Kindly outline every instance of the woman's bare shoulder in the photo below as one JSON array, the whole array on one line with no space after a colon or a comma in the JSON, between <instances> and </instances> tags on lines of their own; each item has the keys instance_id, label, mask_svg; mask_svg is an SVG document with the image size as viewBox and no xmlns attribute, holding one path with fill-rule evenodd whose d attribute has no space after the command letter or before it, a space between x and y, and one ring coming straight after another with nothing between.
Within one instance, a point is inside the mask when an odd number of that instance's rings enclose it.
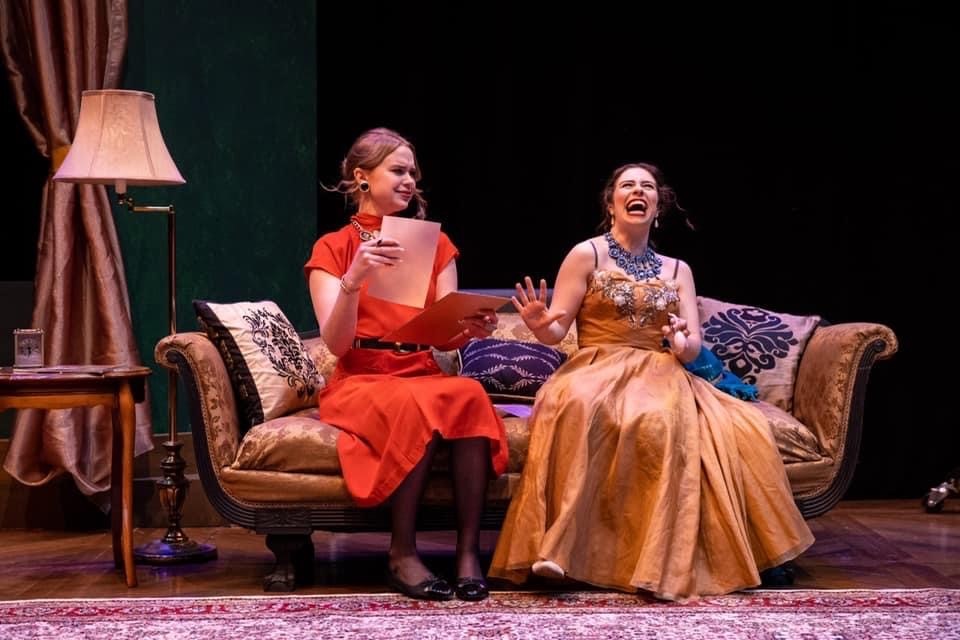
<instances>
[{"instance_id":1,"label":"woman's bare shoulder","mask_svg":"<svg viewBox=\"0 0 960 640\"><path fill-rule=\"evenodd\" d=\"M684 260L658 253L657 254L662 263L662 269L661 273L668 276L672 279L692 278L692 269Z\"/></svg>"},{"instance_id":2,"label":"woman's bare shoulder","mask_svg":"<svg viewBox=\"0 0 960 640\"><path fill-rule=\"evenodd\" d=\"M592 260L601 252L606 242L602 236L597 236L582 241L576 244L570 251L570 255L576 255L584 257L588 257Z\"/></svg>"},{"instance_id":3,"label":"woman's bare shoulder","mask_svg":"<svg viewBox=\"0 0 960 640\"><path fill-rule=\"evenodd\" d=\"M593 269L596 263L597 257L597 251L596 247L593 243L595 239L591 238L580 242L572 247L565 258L564 262L571 265L581 266L585 268Z\"/></svg>"}]
</instances>

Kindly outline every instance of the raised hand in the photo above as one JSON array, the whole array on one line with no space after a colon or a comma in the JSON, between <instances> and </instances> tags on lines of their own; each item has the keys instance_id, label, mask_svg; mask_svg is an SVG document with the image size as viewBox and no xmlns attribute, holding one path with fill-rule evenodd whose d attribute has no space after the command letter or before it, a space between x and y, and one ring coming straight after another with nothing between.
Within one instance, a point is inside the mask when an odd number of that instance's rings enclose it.
<instances>
[{"instance_id":1,"label":"raised hand","mask_svg":"<svg viewBox=\"0 0 960 640\"><path fill-rule=\"evenodd\" d=\"M519 282L515 286L517 294L511 297L512 304L516 308L524 322L531 331L536 332L544 328L565 315L565 310L549 310L546 304L547 292L547 284L545 279L540 280L539 292L534 289L532 280L529 276L525 276L526 291Z\"/></svg>"}]
</instances>

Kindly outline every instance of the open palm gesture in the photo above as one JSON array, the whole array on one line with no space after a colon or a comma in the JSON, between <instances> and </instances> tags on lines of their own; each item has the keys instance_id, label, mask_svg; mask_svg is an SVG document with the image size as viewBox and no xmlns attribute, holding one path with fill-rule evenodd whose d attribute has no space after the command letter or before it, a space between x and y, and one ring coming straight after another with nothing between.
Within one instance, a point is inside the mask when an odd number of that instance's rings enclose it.
<instances>
[{"instance_id":1,"label":"open palm gesture","mask_svg":"<svg viewBox=\"0 0 960 640\"><path fill-rule=\"evenodd\" d=\"M526 286L526 291L519 282L515 286L517 294L510 299L524 322L531 331L536 332L564 316L565 312L561 310L551 310L546 306L547 290L547 284L545 279L541 279L539 291L535 290L531 278L527 275L524 279Z\"/></svg>"}]
</instances>

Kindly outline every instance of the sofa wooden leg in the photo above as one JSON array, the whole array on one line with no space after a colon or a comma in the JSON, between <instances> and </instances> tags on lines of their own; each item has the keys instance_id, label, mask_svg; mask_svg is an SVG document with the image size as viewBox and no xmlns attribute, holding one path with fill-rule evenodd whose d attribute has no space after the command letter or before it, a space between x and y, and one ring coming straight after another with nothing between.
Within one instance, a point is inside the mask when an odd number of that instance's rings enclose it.
<instances>
[{"instance_id":1,"label":"sofa wooden leg","mask_svg":"<svg viewBox=\"0 0 960 640\"><path fill-rule=\"evenodd\" d=\"M293 592L297 586L306 586L313 583L314 575L314 549L311 537L307 535L267 534L266 539L266 545L274 553L276 560L274 568L263 580L264 591L273 592Z\"/></svg>"},{"instance_id":2,"label":"sofa wooden leg","mask_svg":"<svg viewBox=\"0 0 960 640\"><path fill-rule=\"evenodd\" d=\"M315 566L316 560L314 547L312 539L309 535L304 537L304 542L296 551L294 557L294 562L295 578L297 586L310 586L314 584L315 578Z\"/></svg>"}]
</instances>

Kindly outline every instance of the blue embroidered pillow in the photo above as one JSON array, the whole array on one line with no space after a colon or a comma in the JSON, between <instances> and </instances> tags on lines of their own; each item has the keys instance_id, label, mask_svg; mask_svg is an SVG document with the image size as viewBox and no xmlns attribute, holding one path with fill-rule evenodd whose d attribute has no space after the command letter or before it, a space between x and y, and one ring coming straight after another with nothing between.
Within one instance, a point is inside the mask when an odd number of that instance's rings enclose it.
<instances>
[{"instance_id":1,"label":"blue embroidered pillow","mask_svg":"<svg viewBox=\"0 0 960 640\"><path fill-rule=\"evenodd\" d=\"M567 358L566 353L538 343L488 338L472 341L460 349L461 366L460 375L478 380L493 400L531 402L544 382Z\"/></svg>"},{"instance_id":2,"label":"blue embroidered pillow","mask_svg":"<svg viewBox=\"0 0 960 640\"><path fill-rule=\"evenodd\" d=\"M760 399L788 412L792 411L794 385L801 356L811 336L821 320L820 316L797 316L754 307L733 304L705 297L698 297L703 344L723 362L723 366L744 382L757 386Z\"/></svg>"}]
</instances>

